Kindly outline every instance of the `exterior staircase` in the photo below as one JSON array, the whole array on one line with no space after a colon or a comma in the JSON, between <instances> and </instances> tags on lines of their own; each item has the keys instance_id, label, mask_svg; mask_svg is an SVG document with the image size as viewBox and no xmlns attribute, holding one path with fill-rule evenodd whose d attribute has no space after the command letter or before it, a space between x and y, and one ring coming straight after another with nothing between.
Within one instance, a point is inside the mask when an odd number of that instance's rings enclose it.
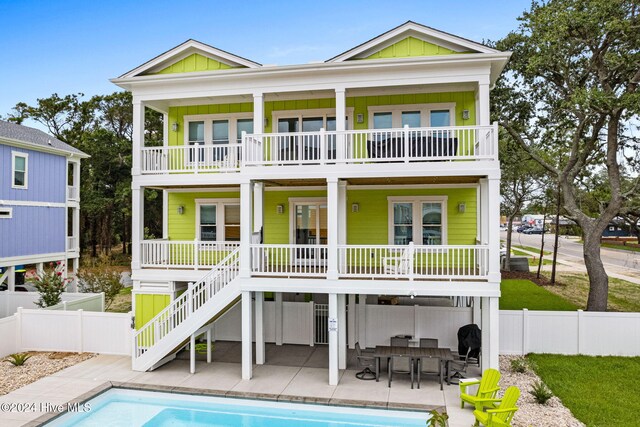
<instances>
[{"instance_id":1,"label":"exterior staircase","mask_svg":"<svg viewBox=\"0 0 640 427\"><path fill-rule=\"evenodd\" d=\"M146 371L157 367L170 356L182 348L188 341L191 335L195 333L205 325L215 320L237 303L241 295L237 279L239 269L239 246L215 266L203 277L142 327L134 333L134 338L132 356L132 369L136 371Z\"/></svg>"}]
</instances>

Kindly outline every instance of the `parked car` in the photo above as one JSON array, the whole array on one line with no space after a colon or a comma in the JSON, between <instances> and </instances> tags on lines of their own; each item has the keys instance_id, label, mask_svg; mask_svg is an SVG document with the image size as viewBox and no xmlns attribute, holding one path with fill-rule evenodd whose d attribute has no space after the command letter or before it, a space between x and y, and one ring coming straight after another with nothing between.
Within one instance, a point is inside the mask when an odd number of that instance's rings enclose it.
<instances>
[{"instance_id":1,"label":"parked car","mask_svg":"<svg viewBox=\"0 0 640 427\"><path fill-rule=\"evenodd\" d=\"M541 227L532 227L523 231L523 234L531 235L532 234L542 234L546 232L546 230Z\"/></svg>"},{"instance_id":2,"label":"parked car","mask_svg":"<svg viewBox=\"0 0 640 427\"><path fill-rule=\"evenodd\" d=\"M20 285L16 284L15 287L15 291L18 292L37 292L37 290L34 286L29 283L25 283ZM0 283L0 291L4 291L8 290L8 286L6 283L2 283L1 285Z\"/></svg>"},{"instance_id":3,"label":"parked car","mask_svg":"<svg viewBox=\"0 0 640 427\"><path fill-rule=\"evenodd\" d=\"M524 225L519 226L516 230L518 233L522 233L526 230L533 228L531 225L526 224Z\"/></svg>"}]
</instances>

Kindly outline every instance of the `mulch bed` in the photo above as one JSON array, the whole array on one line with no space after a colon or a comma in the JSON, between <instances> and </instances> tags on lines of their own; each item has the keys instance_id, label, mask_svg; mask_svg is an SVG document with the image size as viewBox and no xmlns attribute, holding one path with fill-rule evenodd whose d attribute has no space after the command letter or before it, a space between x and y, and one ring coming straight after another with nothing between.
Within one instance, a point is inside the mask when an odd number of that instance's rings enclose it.
<instances>
[{"instance_id":1,"label":"mulch bed","mask_svg":"<svg viewBox=\"0 0 640 427\"><path fill-rule=\"evenodd\" d=\"M502 279L512 279L529 280L536 284L540 286L553 286L548 278L544 276L538 278L536 274L531 272L507 271L502 270L501 273ZM561 283L556 280L556 285L561 285Z\"/></svg>"}]
</instances>

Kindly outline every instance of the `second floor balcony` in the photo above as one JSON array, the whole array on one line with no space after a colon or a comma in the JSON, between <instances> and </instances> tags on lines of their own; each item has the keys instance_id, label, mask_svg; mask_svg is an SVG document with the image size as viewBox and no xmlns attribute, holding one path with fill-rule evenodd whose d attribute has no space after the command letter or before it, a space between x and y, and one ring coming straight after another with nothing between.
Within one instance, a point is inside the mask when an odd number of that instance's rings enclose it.
<instances>
[{"instance_id":1,"label":"second floor balcony","mask_svg":"<svg viewBox=\"0 0 640 427\"><path fill-rule=\"evenodd\" d=\"M237 144L197 141L185 145L141 148L141 174L172 174L237 173L250 168L269 166L315 166L365 164L450 162L460 164L465 162L498 161L498 150L497 125L487 126L465 126L377 129L334 131L274 133L251 134L243 133L241 142Z\"/></svg>"}]
</instances>

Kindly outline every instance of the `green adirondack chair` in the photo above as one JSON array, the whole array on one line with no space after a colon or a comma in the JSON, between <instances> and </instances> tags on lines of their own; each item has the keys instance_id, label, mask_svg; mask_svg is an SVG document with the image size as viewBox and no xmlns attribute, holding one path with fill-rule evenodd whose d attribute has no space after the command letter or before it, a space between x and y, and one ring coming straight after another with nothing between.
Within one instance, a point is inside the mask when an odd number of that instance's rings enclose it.
<instances>
[{"instance_id":1,"label":"green adirondack chair","mask_svg":"<svg viewBox=\"0 0 640 427\"><path fill-rule=\"evenodd\" d=\"M478 426L481 424L487 427L511 427L511 421L515 413L519 409L516 405L518 399L520 395L520 391L516 386L509 386L506 390L503 397L499 399L494 398L490 399L482 399L488 402L496 403L495 409L475 410L473 413L476 419L474 426Z\"/></svg>"},{"instance_id":2,"label":"green adirondack chair","mask_svg":"<svg viewBox=\"0 0 640 427\"><path fill-rule=\"evenodd\" d=\"M500 372L494 369L486 369L482 375L481 380L470 381L466 380L460 380L459 384L460 390L461 408L464 408L465 401L479 409L483 408L482 404L478 405L478 400L481 399L494 398L497 392L501 388L497 385L501 376ZM467 393L467 387L479 384L477 392L474 396Z\"/></svg>"}]
</instances>

